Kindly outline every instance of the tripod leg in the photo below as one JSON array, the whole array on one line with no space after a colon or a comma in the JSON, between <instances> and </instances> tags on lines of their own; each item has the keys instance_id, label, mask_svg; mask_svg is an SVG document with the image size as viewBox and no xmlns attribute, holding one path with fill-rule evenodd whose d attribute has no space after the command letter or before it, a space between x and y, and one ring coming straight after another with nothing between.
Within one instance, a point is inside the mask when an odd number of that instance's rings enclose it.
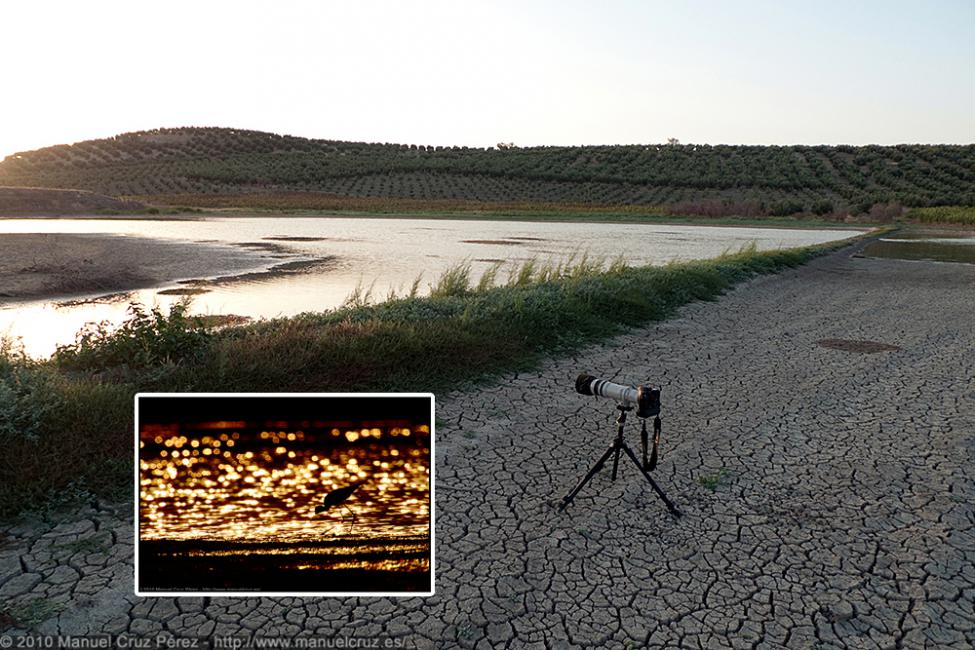
<instances>
[{"instance_id":1,"label":"tripod leg","mask_svg":"<svg viewBox=\"0 0 975 650\"><path fill-rule=\"evenodd\" d=\"M622 448L636 465L654 490L666 505L669 511L676 517L680 517L682 514L652 478L639 461L633 451L623 442Z\"/></svg>"},{"instance_id":2,"label":"tripod leg","mask_svg":"<svg viewBox=\"0 0 975 650\"><path fill-rule=\"evenodd\" d=\"M615 442L595 464L573 490L567 495L563 499L558 509L562 511L571 503L574 498L591 479L600 471L611 454L615 451L618 459L619 450Z\"/></svg>"},{"instance_id":3,"label":"tripod leg","mask_svg":"<svg viewBox=\"0 0 975 650\"><path fill-rule=\"evenodd\" d=\"M614 445L616 447L611 478L614 482L616 480L620 455L620 449L624 444L623 439L623 435L627 411L628 410L621 406L619 408L619 415L617 421L618 428L617 435Z\"/></svg>"}]
</instances>

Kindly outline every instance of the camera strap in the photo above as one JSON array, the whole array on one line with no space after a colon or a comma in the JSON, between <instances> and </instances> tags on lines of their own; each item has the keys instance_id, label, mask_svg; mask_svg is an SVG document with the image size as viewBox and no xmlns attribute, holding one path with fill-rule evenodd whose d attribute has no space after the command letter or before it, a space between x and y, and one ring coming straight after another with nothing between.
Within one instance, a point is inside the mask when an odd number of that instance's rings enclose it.
<instances>
[{"instance_id":1,"label":"camera strap","mask_svg":"<svg viewBox=\"0 0 975 650\"><path fill-rule=\"evenodd\" d=\"M652 471L656 468L658 460L658 449L661 431L661 421L658 415L654 419L654 426L653 424L654 431L652 451L651 453L648 471Z\"/></svg>"},{"instance_id":2,"label":"camera strap","mask_svg":"<svg viewBox=\"0 0 975 650\"><path fill-rule=\"evenodd\" d=\"M650 468L647 455L648 451L648 435L646 423L646 419L641 417L641 441L643 469L648 472Z\"/></svg>"},{"instance_id":3,"label":"camera strap","mask_svg":"<svg viewBox=\"0 0 975 650\"><path fill-rule=\"evenodd\" d=\"M652 471L657 468L658 460L658 449L660 440L661 428L661 421L659 416L655 416L653 424L653 433L652 449L648 460L648 433L646 423L646 419L641 419L641 440L643 463L643 469L646 471Z\"/></svg>"}]
</instances>

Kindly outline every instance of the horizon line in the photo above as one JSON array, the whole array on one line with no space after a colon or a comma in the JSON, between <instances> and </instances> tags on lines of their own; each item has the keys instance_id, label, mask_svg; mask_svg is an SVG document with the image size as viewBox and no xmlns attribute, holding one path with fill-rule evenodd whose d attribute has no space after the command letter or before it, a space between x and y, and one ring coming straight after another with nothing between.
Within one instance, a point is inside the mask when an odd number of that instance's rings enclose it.
<instances>
[{"instance_id":1,"label":"horizon line","mask_svg":"<svg viewBox=\"0 0 975 650\"><path fill-rule=\"evenodd\" d=\"M377 146L438 147L445 149L492 150L504 150L498 144L510 144L512 149L579 148L624 147L745 147L789 148L796 147L853 147L857 148L878 147L889 148L908 146L971 147L975 142L962 143L942 142L917 142L903 141L887 144L874 143L854 144L846 142L826 143L795 142L786 144L775 144L748 142L718 142L720 143L681 141L678 137L676 142L645 142L582 144L532 144L520 145L514 142L509 143L502 140L495 144L486 146L451 144L424 144L413 142L398 142L340 139L317 137L242 127L209 125L185 125L183 126L161 126L148 129L118 132L111 135L46 145L35 148L15 151L3 155L3 161L19 155L27 154L57 147L71 147L88 142L111 140L130 135L149 134L159 131L198 130L218 130L257 133L283 138L296 138L311 141L360 144Z\"/></svg>"}]
</instances>

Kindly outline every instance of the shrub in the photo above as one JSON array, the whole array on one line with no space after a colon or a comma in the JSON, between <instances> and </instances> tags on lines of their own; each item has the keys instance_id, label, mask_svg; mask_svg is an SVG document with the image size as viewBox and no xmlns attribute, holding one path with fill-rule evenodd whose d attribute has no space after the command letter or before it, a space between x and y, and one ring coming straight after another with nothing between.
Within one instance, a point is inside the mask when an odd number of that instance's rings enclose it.
<instances>
[{"instance_id":1,"label":"shrub","mask_svg":"<svg viewBox=\"0 0 975 650\"><path fill-rule=\"evenodd\" d=\"M834 208L833 203L827 200L822 200L815 203L812 208L813 213L819 216L823 216L833 212Z\"/></svg>"},{"instance_id":2,"label":"shrub","mask_svg":"<svg viewBox=\"0 0 975 650\"><path fill-rule=\"evenodd\" d=\"M0 446L5 456L0 468L0 517L51 503L52 497L83 497L93 492L116 493L126 486L131 476L131 466L126 460L131 443L133 389L123 384L104 384L85 378L67 377L50 364L33 361L10 349L9 345L0 345Z\"/></svg>"},{"instance_id":3,"label":"shrub","mask_svg":"<svg viewBox=\"0 0 975 650\"><path fill-rule=\"evenodd\" d=\"M773 216L790 216L804 211L804 206L801 202L793 200L787 200L774 203L769 207L769 214Z\"/></svg>"},{"instance_id":4,"label":"shrub","mask_svg":"<svg viewBox=\"0 0 975 650\"><path fill-rule=\"evenodd\" d=\"M868 217L871 221L878 223L890 223L901 216L903 212L902 206L898 203L874 204L869 210Z\"/></svg>"},{"instance_id":5,"label":"shrub","mask_svg":"<svg viewBox=\"0 0 975 650\"><path fill-rule=\"evenodd\" d=\"M199 355L208 344L211 334L200 319L187 317L188 303L179 303L170 308L168 314L164 314L158 306L148 310L143 306L134 303L129 306L129 318L115 329L111 329L107 322L89 324L78 333L74 342L57 348L54 357L57 364L64 368L79 370L99 370L122 366L139 369L174 364Z\"/></svg>"}]
</instances>

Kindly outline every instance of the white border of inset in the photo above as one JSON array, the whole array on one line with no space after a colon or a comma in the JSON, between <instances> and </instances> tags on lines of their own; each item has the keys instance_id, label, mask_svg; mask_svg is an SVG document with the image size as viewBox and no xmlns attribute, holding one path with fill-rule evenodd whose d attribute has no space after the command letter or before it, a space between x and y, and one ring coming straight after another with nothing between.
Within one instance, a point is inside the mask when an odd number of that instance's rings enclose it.
<instances>
[{"instance_id":1,"label":"white border of inset","mask_svg":"<svg viewBox=\"0 0 975 650\"><path fill-rule=\"evenodd\" d=\"M409 598L433 596L435 592L435 470L435 395L431 393L156 393L148 392L135 394L134 443L134 584L135 595L141 597L360 597ZM425 592L319 592L199 591L139 591L139 540L140 473L139 454L139 397L228 398L292 398L430 398L430 457L429 461L430 501L430 590Z\"/></svg>"}]
</instances>

